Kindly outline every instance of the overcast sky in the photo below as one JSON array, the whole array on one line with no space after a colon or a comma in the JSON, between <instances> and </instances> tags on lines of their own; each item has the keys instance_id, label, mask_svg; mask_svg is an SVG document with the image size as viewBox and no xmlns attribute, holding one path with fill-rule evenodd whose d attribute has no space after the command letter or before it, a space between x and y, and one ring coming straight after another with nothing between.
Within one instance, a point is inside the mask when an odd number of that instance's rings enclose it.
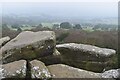
<instances>
[{"instance_id":1,"label":"overcast sky","mask_svg":"<svg viewBox=\"0 0 120 80\"><path fill-rule=\"evenodd\" d=\"M25 2L18 3L14 2L10 2L6 3L3 3L2 6L2 13L4 14L8 14L25 15L39 15L50 16L67 17L88 17L92 18L107 17L117 17L118 13L118 3L116 2L31 2L33 3Z\"/></svg>"}]
</instances>

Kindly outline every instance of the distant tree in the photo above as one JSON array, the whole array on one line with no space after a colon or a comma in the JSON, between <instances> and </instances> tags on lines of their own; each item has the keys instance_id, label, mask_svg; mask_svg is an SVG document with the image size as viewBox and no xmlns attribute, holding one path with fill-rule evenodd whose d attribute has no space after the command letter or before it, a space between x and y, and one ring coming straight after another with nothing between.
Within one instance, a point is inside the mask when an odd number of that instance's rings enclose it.
<instances>
[{"instance_id":1,"label":"distant tree","mask_svg":"<svg viewBox=\"0 0 120 80\"><path fill-rule=\"evenodd\" d=\"M12 39L16 37L19 33L18 31L10 29L7 25L8 24L2 24L2 37L4 37L8 36Z\"/></svg>"},{"instance_id":2,"label":"distant tree","mask_svg":"<svg viewBox=\"0 0 120 80\"><path fill-rule=\"evenodd\" d=\"M19 26L17 29L17 32L22 32L22 30Z\"/></svg>"},{"instance_id":3,"label":"distant tree","mask_svg":"<svg viewBox=\"0 0 120 80\"><path fill-rule=\"evenodd\" d=\"M14 24L10 27L14 28L18 28L20 26L18 24Z\"/></svg>"},{"instance_id":4,"label":"distant tree","mask_svg":"<svg viewBox=\"0 0 120 80\"><path fill-rule=\"evenodd\" d=\"M25 27L30 27L27 25L25 25Z\"/></svg>"},{"instance_id":5,"label":"distant tree","mask_svg":"<svg viewBox=\"0 0 120 80\"><path fill-rule=\"evenodd\" d=\"M97 29L101 28L101 24L98 24L96 25L91 29L95 30L99 30Z\"/></svg>"},{"instance_id":6,"label":"distant tree","mask_svg":"<svg viewBox=\"0 0 120 80\"><path fill-rule=\"evenodd\" d=\"M55 29L59 28L59 24L54 24L53 27L53 29Z\"/></svg>"},{"instance_id":7,"label":"distant tree","mask_svg":"<svg viewBox=\"0 0 120 80\"><path fill-rule=\"evenodd\" d=\"M79 24L77 24L72 28L77 29L82 29L81 25Z\"/></svg>"},{"instance_id":8,"label":"distant tree","mask_svg":"<svg viewBox=\"0 0 120 80\"><path fill-rule=\"evenodd\" d=\"M42 26L44 25L40 24L36 27L44 27Z\"/></svg>"},{"instance_id":9,"label":"distant tree","mask_svg":"<svg viewBox=\"0 0 120 80\"><path fill-rule=\"evenodd\" d=\"M60 24L60 28L69 29L73 26L68 22L64 22Z\"/></svg>"},{"instance_id":10,"label":"distant tree","mask_svg":"<svg viewBox=\"0 0 120 80\"><path fill-rule=\"evenodd\" d=\"M94 26L93 30L97 30L100 29L104 31L109 31L111 29L117 28L117 25L105 24L98 24Z\"/></svg>"},{"instance_id":11,"label":"distant tree","mask_svg":"<svg viewBox=\"0 0 120 80\"><path fill-rule=\"evenodd\" d=\"M106 31L108 31L109 28L107 27L101 27L101 30Z\"/></svg>"},{"instance_id":12,"label":"distant tree","mask_svg":"<svg viewBox=\"0 0 120 80\"><path fill-rule=\"evenodd\" d=\"M43 25L41 23L37 25L33 25L32 27L41 28L43 28Z\"/></svg>"},{"instance_id":13,"label":"distant tree","mask_svg":"<svg viewBox=\"0 0 120 80\"><path fill-rule=\"evenodd\" d=\"M119 29L115 28L110 28L110 31L117 31Z\"/></svg>"},{"instance_id":14,"label":"distant tree","mask_svg":"<svg viewBox=\"0 0 120 80\"><path fill-rule=\"evenodd\" d=\"M2 27L7 27L7 24L2 24Z\"/></svg>"},{"instance_id":15,"label":"distant tree","mask_svg":"<svg viewBox=\"0 0 120 80\"><path fill-rule=\"evenodd\" d=\"M22 28L25 26L23 25L19 26Z\"/></svg>"},{"instance_id":16,"label":"distant tree","mask_svg":"<svg viewBox=\"0 0 120 80\"><path fill-rule=\"evenodd\" d=\"M57 42L57 43L61 43L65 41L64 40L67 36L68 38L69 33L67 32L60 34L59 37L56 38Z\"/></svg>"},{"instance_id":17,"label":"distant tree","mask_svg":"<svg viewBox=\"0 0 120 80\"><path fill-rule=\"evenodd\" d=\"M10 28L8 28L7 24L2 24L2 30L10 30Z\"/></svg>"},{"instance_id":18,"label":"distant tree","mask_svg":"<svg viewBox=\"0 0 120 80\"><path fill-rule=\"evenodd\" d=\"M31 27L39 27L35 25L34 25Z\"/></svg>"}]
</instances>

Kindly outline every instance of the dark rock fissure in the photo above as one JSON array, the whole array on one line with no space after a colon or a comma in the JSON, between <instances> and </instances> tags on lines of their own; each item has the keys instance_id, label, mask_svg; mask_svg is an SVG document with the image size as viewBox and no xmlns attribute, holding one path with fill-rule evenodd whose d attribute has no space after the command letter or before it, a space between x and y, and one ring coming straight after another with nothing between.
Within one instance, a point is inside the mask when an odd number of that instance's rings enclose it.
<instances>
[{"instance_id":1,"label":"dark rock fissure","mask_svg":"<svg viewBox=\"0 0 120 80\"><path fill-rule=\"evenodd\" d=\"M30 61L28 59L27 62L26 67L27 67L26 72L26 76L27 80L29 78L31 78L31 70Z\"/></svg>"}]
</instances>

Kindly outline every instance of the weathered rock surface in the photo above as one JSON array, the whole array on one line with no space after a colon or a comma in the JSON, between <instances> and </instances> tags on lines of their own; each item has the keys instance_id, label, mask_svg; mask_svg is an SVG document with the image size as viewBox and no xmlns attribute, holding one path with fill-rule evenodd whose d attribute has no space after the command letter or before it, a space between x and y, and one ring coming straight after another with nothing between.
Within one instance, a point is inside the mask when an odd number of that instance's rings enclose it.
<instances>
[{"instance_id":1,"label":"weathered rock surface","mask_svg":"<svg viewBox=\"0 0 120 80\"><path fill-rule=\"evenodd\" d=\"M106 71L100 75L104 78L120 78L120 69L114 69Z\"/></svg>"},{"instance_id":2,"label":"weathered rock surface","mask_svg":"<svg viewBox=\"0 0 120 80\"><path fill-rule=\"evenodd\" d=\"M56 65L52 65L48 66L48 68L50 72L51 73L53 78L101 78L101 75L99 73L89 72L91 71L86 71L81 69L75 68L62 64L58 64Z\"/></svg>"},{"instance_id":3,"label":"weathered rock surface","mask_svg":"<svg viewBox=\"0 0 120 80\"><path fill-rule=\"evenodd\" d=\"M0 49L1 47L1 46L10 40L10 37L6 36L8 37L4 37L0 39Z\"/></svg>"},{"instance_id":4,"label":"weathered rock surface","mask_svg":"<svg viewBox=\"0 0 120 80\"><path fill-rule=\"evenodd\" d=\"M22 32L15 38L10 41L5 45L1 48L2 52L1 55L2 53L3 59L3 63L6 63L22 59L31 60L36 59L42 57L49 56L47 55L52 55L54 53L55 47L55 36L54 32L50 31L45 31L33 32L29 31L25 31L23 32Z\"/></svg>"},{"instance_id":5,"label":"weathered rock surface","mask_svg":"<svg viewBox=\"0 0 120 80\"><path fill-rule=\"evenodd\" d=\"M43 79L47 79L51 78L50 72L49 72L47 68L43 62L36 60L34 60L30 62L31 66L31 77L34 78Z\"/></svg>"},{"instance_id":6,"label":"weathered rock surface","mask_svg":"<svg viewBox=\"0 0 120 80\"><path fill-rule=\"evenodd\" d=\"M56 45L56 47L61 54L61 59L63 63L73 66L80 68L82 68L88 70L97 72L101 72L105 69L110 69L111 67L109 66L113 65L114 61L112 61L112 59L116 53L116 51L111 49L101 48L94 46L82 44L68 43L66 44L64 44Z\"/></svg>"},{"instance_id":7,"label":"weathered rock surface","mask_svg":"<svg viewBox=\"0 0 120 80\"><path fill-rule=\"evenodd\" d=\"M3 65L2 66L1 70L0 68L0 73L2 73L1 79L2 78L25 78L26 74L26 61L24 60L19 60L21 61L17 61Z\"/></svg>"},{"instance_id":8,"label":"weathered rock surface","mask_svg":"<svg viewBox=\"0 0 120 80\"><path fill-rule=\"evenodd\" d=\"M3 72L2 74L3 69L2 68L2 64L0 64L0 80L3 78Z\"/></svg>"},{"instance_id":9,"label":"weathered rock surface","mask_svg":"<svg viewBox=\"0 0 120 80\"><path fill-rule=\"evenodd\" d=\"M103 70L107 70L112 68L110 67L115 65L113 60L114 56L116 53L116 51L111 49L101 48L95 46L80 44L71 43L65 44L61 44L56 46L55 33L51 31L41 31L37 32L25 31L21 33L15 38L10 41L9 42L10 38L8 37L7 37L0 39L0 62L1 64L3 61L3 65L0 65L0 79L3 78L28 78L48 79L55 78L95 78L103 80L103 79L100 78L120 78L119 72L120 74L120 69L105 71L104 73L94 73L97 72L102 72ZM1 47L4 43L5 45L1 48ZM50 65L46 67L45 65ZM66 64L68 65L63 65ZM66 66L69 65L71 66ZM72 66L74 67L69 67ZM79 68L74 68L77 67ZM80 68L82 69L77 69ZM86 70L81 70L84 69ZM85 71L88 70L90 71ZM93 71L95 72L90 72Z\"/></svg>"}]
</instances>

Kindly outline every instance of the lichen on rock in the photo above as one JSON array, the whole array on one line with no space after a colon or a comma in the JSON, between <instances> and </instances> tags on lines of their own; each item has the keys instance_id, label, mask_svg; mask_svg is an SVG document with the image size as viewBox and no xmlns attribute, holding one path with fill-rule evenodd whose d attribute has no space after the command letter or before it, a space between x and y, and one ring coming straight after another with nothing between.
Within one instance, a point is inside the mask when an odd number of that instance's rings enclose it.
<instances>
[{"instance_id":1,"label":"lichen on rock","mask_svg":"<svg viewBox=\"0 0 120 80\"><path fill-rule=\"evenodd\" d=\"M120 78L120 69L112 69L107 71L106 71L100 75L104 78Z\"/></svg>"},{"instance_id":2,"label":"lichen on rock","mask_svg":"<svg viewBox=\"0 0 120 80\"><path fill-rule=\"evenodd\" d=\"M3 78L10 78L14 77L19 78L25 78L26 76L26 68L27 70L26 65L26 61L24 60L19 60L21 61L17 61L6 64L2 65L2 69L1 70L3 74L2 75Z\"/></svg>"},{"instance_id":3,"label":"lichen on rock","mask_svg":"<svg viewBox=\"0 0 120 80\"><path fill-rule=\"evenodd\" d=\"M34 60L30 62L31 66L31 76L32 78L45 79L50 79L51 77L51 75L49 71L45 65L45 64L40 61L36 60Z\"/></svg>"}]
</instances>

